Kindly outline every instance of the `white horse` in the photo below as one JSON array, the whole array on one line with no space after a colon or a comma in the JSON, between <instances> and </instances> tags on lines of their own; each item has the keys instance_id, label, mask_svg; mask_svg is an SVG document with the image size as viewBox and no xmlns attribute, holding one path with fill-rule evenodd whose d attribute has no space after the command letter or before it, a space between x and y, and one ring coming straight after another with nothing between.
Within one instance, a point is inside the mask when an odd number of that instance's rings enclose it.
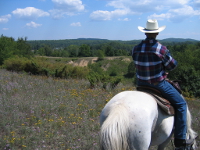
<instances>
[{"instance_id":1,"label":"white horse","mask_svg":"<svg viewBox=\"0 0 200 150\"><path fill-rule=\"evenodd\" d=\"M174 120L174 116L169 116L158 107L156 102L152 96L143 92L137 91L124 91L114 96L106 105L103 109L100 116L100 123L101 127L100 136L100 144L101 150L148 150L150 146L158 145L158 150L163 150L169 142L173 134ZM192 130L191 125L191 115L188 109L187 120L187 138L195 138L197 134ZM196 141L193 146L194 150L196 147Z\"/></svg>"}]
</instances>

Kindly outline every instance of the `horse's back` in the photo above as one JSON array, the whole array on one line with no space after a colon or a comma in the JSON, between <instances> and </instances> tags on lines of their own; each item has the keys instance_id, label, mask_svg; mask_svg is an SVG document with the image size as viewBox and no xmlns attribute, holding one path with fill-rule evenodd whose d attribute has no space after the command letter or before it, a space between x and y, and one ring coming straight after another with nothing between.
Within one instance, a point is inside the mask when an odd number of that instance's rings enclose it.
<instances>
[{"instance_id":1,"label":"horse's back","mask_svg":"<svg viewBox=\"0 0 200 150\"><path fill-rule=\"evenodd\" d=\"M166 141L170 135L172 131L173 125L173 117L170 117L164 113L157 105L157 103L154 98L150 95L146 93L137 91L124 91L114 96L106 105L102 111L100 117L100 122L101 126L104 125L104 122L115 122L115 126L119 127L121 123L124 127L128 128L129 144L129 148L131 149L144 150L148 149L150 145L159 145ZM122 122L118 122L119 119ZM124 124L123 122L124 117Z\"/></svg>"},{"instance_id":2,"label":"horse's back","mask_svg":"<svg viewBox=\"0 0 200 150\"><path fill-rule=\"evenodd\" d=\"M148 94L144 93L145 92L133 91L126 91L119 93L112 98L106 105L102 111L101 116L99 117L103 117L106 118L111 110L113 108L117 105L122 105L127 108L131 115L129 116L132 118L134 117L139 119L140 118L144 117L144 118L148 117L145 115L147 115L151 118L153 118L157 116L157 104L154 98Z\"/></svg>"}]
</instances>

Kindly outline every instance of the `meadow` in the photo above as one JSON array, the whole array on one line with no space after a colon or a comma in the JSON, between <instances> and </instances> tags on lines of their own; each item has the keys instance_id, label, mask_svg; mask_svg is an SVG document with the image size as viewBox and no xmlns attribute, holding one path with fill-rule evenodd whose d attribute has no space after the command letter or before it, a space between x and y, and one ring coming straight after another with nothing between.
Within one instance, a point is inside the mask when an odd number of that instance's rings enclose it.
<instances>
[{"instance_id":1,"label":"meadow","mask_svg":"<svg viewBox=\"0 0 200 150\"><path fill-rule=\"evenodd\" d=\"M77 150L99 150L99 132L100 128L99 121L99 116L101 111L104 106L115 94L125 90L134 90L132 83L128 84L118 84L118 86L113 89L104 89L101 87L96 86L91 89L88 80L82 79L61 79L44 76L37 76L20 73L10 72L0 68L0 119L1 117L0 126L0 149L7 150ZM200 99L189 98L187 99L193 118L193 127L200 135L200 110L199 112L200 104ZM169 144L168 149L172 150L171 144ZM199 146L200 146L200 140L196 139Z\"/></svg>"}]
</instances>

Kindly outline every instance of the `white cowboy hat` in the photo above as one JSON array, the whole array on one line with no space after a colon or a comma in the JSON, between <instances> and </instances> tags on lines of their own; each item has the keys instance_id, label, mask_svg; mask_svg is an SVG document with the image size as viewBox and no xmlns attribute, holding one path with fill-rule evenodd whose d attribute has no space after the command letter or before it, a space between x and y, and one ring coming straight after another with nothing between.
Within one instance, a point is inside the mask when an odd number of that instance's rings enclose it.
<instances>
[{"instance_id":1,"label":"white cowboy hat","mask_svg":"<svg viewBox=\"0 0 200 150\"><path fill-rule=\"evenodd\" d=\"M147 33L157 33L162 31L167 27L165 26L159 27L158 24L157 20L153 19L155 20L150 20L152 19L148 20L147 19L146 28L139 26L138 25L138 29L142 32Z\"/></svg>"}]
</instances>

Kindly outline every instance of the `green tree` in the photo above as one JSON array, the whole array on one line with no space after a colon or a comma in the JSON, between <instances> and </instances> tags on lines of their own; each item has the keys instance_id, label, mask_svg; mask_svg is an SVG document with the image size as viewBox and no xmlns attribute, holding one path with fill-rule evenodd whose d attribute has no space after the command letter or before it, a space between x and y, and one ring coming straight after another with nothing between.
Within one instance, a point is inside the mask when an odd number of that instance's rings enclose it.
<instances>
[{"instance_id":1,"label":"green tree","mask_svg":"<svg viewBox=\"0 0 200 150\"><path fill-rule=\"evenodd\" d=\"M128 78L136 78L135 74L136 76L136 71L135 66L133 60L128 66L128 70L126 75L124 75Z\"/></svg>"},{"instance_id":2,"label":"green tree","mask_svg":"<svg viewBox=\"0 0 200 150\"><path fill-rule=\"evenodd\" d=\"M12 37L8 37L1 35L0 40L0 65L2 65L4 61L5 60L13 55L13 51L14 52L16 48L16 44L13 38Z\"/></svg>"},{"instance_id":3,"label":"green tree","mask_svg":"<svg viewBox=\"0 0 200 150\"><path fill-rule=\"evenodd\" d=\"M112 47L113 46L108 45L105 50L106 57L107 56L115 56L114 51Z\"/></svg>"},{"instance_id":4,"label":"green tree","mask_svg":"<svg viewBox=\"0 0 200 150\"><path fill-rule=\"evenodd\" d=\"M40 55L41 56L45 56L45 51L43 47L39 48L36 52L36 54Z\"/></svg>"},{"instance_id":5,"label":"green tree","mask_svg":"<svg viewBox=\"0 0 200 150\"><path fill-rule=\"evenodd\" d=\"M98 50L97 53L98 61L104 60L104 56L105 58L104 53L102 50Z\"/></svg>"},{"instance_id":6,"label":"green tree","mask_svg":"<svg viewBox=\"0 0 200 150\"><path fill-rule=\"evenodd\" d=\"M90 57L91 55L91 53L90 46L85 44L82 44L79 49L80 49L79 56L84 57Z\"/></svg>"},{"instance_id":7,"label":"green tree","mask_svg":"<svg viewBox=\"0 0 200 150\"><path fill-rule=\"evenodd\" d=\"M75 45L71 45L67 47L64 49L64 50L68 52L70 58L71 57L77 57L79 52L79 46Z\"/></svg>"},{"instance_id":8,"label":"green tree","mask_svg":"<svg viewBox=\"0 0 200 150\"><path fill-rule=\"evenodd\" d=\"M13 53L16 55L24 57L29 57L33 56L33 52L31 52L31 48L29 44L27 42L27 37L23 38L18 38L17 43L16 41L17 46L17 50Z\"/></svg>"},{"instance_id":9,"label":"green tree","mask_svg":"<svg viewBox=\"0 0 200 150\"><path fill-rule=\"evenodd\" d=\"M51 46L45 45L44 49L45 51L45 55L47 56L51 56L53 51L52 50L50 47Z\"/></svg>"}]
</instances>

